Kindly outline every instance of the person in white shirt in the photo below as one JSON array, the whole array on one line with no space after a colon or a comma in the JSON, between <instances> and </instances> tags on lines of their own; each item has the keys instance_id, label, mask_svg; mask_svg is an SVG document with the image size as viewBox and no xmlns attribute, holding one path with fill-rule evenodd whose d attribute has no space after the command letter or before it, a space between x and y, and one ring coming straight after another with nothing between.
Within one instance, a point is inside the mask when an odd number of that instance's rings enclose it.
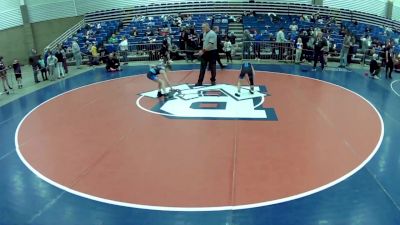
<instances>
[{"instance_id":1,"label":"person in white shirt","mask_svg":"<svg viewBox=\"0 0 400 225\"><path fill-rule=\"evenodd\" d=\"M51 50L47 59L47 64L49 73L49 77L51 81L55 81L56 79L55 72L58 61L57 57L55 57L53 52Z\"/></svg>"},{"instance_id":2,"label":"person in white shirt","mask_svg":"<svg viewBox=\"0 0 400 225\"><path fill-rule=\"evenodd\" d=\"M227 62L228 64L230 59L231 63L232 63L232 58L231 53L232 49L232 45L228 37L226 37L225 40L223 49L226 54Z\"/></svg>"},{"instance_id":3,"label":"person in white shirt","mask_svg":"<svg viewBox=\"0 0 400 225\"><path fill-rule=\"evenodd\" d=\"M297 32L298 28L298 26L294 20L293 22L289 27L289 29L293 32Z\"/></svg>"},{"instance_id":4,"label":"person in white shirt","mask_svg":"<svg viewBox=\"0 0 400 225\"><path fill-rule=\"evenodd\" d=\"M128 65L128 41L126 37L123 37L122 40L119 45L120 51L124 61L125 66L127 63Z\"/></svg>"},{"instance_id":5,"label":"person in white shirt","mask_svg":"<svg viewBox=\"0 0 400 225\"><path fill-rule=\"evenodd\" d=\"M74 58L76 62L77 69L80 69L80 66L82 61L82 57L79 44L77 42L75 38L74 41L72 43L72 51Z\"/></svg>"},{"instance_id":6,"label":"person in white shirt","mask_svg":"<svg viewBox=\"0 0 400 225\"><path fill-rule=\"evenodd\" d=\"M296 54L295 63L300 63L301 55L302 55L303 43L301 38L299 37L296 44Z\"/></svg>"}]
</instances>

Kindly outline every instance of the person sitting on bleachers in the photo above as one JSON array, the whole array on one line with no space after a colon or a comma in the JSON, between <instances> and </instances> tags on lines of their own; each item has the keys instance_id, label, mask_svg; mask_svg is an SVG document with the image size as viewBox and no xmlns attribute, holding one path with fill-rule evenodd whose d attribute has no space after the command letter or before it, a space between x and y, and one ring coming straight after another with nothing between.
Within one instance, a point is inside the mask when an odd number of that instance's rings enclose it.
<instances>
[{"instance_id":1,"label":"person sitting on bleachers","mask_svg":"<svg viewBox=\"0 0 400 225\"><path fill-rule=\"evenodd\" d=\"M108 72L115 72L123 70L121 69L120 68L120 63L118 59L115 54L116 53L110 53L109 56L108 61L107 59L106 70Z\"/></svg>"},{"instance_id":2,"label":"person sitting on bleachers","mask_svg":"<svg viewBox=\"0 0 400 225\"><path fill-rule=\"evenodd\" d=\"M117 44L118 42L118 40L115 34L112 34L112 35L109 39L108 43L111 44Z\"/></svg>"},{"instance_id":3,"label":"person sitting on bleachers","mask_svg":"<svg viewBox=\"0 0 400 225\"><path fill-rule=\"evenodd\" d=\"M136 27L133 27L130 33L130 36L134 37L138 36L138 33Z\"/></svg>"},{"instance_id":4,"label":"person sitting on bleachers","mask_svg":"<svg viewBox=\"0 0 400 225\"><path fill-rule=\"evenodd\" d=\"M293 21L291 25L290 24L289 29L293 32L297 32L298 28L297 23L296 25L296 21Z\"/></svg>"},{"instance_id":5,"label":"person sitting on bleachers","mask_svg":"<svg viewBox=\"0 0 400 225\"><path fill-rule=\"evenodd\" d=\"M150 27L147 27L146 29L145 36L154 36L154 32L152 31Z\"/></svg>"}]
</instances>

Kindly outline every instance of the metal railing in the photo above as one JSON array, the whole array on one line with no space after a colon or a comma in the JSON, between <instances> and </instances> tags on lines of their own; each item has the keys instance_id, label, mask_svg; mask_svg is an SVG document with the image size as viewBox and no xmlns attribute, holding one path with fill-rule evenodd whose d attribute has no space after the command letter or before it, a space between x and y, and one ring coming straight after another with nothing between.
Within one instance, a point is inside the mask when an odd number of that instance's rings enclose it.
<instances>
[{"instance_id":1,"label":"metal railing","mask_svg":"<svg viewBox=\"0 0 400 225\"><path fill-rule=\"evenodd\" d=\"M108 56L107 53L115 53L121 62L136 61L153 61L169 59L170 60L196 60L198 57L198 50L180 50L175 44L167 51L163 48L162 43L146 43L144 44L130 44L127 51L120 51L119 46L118 45L106 44L104 47L105 51L98 49L99 53L97 57L93 58L89 52L84 57L84 61L96 61L105 62ZM242 50L232 48L231 54L234 58L238 55L240 59L248 60L277 61L288 63L314 62L314 49L305 47L304 49L300 50L295 48L293 43L279 43L268 41L263 41L259 42L253 41L243 42ZM347 58L350 63L355 63L368 64L372 58L372 54L378 54L378 63L382 60L383 53L377 50L373 51L369 49L363 52L349 52ZM339 62L340 58L340 49L331 49L323 54L325 61L335 61ZM223 60L226 57L224 52L219 52L220 56Z\"/></svg>"},{"instance_id":2,"label":"metal railing","mask_svg":"<svg viewBox=\"0 0 400 225\"><path fill-rule=\"evenodd\" d=\"M48 47L50 50L54 50L57 46L59 44L61 44L69 38L74 34L85 25L85 19L83 19L72 27L62 34L56 39L49 44Z\"/></svg>"},{"instance_id":3,"label":"metal railing","mask_svg":"<svg viewBox=\"0 0 400 225\"><path fill-rule=\"evenodd\" d=\"M289 42L285 43L279 43L271 41L244 41L242 47L242 59L246 59L250 60L252 59L259 60L276 60L290 62L294 62L295 56L295 50L293 44Z\"/></svg>"}]
</instances>

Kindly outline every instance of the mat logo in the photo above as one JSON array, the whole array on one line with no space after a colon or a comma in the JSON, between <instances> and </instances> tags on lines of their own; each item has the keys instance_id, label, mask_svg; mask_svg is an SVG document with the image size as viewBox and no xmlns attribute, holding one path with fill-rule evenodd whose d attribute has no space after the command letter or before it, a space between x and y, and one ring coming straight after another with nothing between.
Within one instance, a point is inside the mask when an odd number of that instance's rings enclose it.
<instances>
[{"instance_id":1,"label":"mat logo","mask_svg":"<svg viewBox=\"0 0 400 225\"><path fill-rule=\"evenodd\" d=\"M147 99L157 100L157 90L139 94L140 96L137 101L137 106L142 109L148 112L164 116L173 119L199 119L222 120L258 120L277 121L277 116L273 108L263 108L263 104L268 96L266 86L256 86L254 94L249 94L249 87L243 87L241 93L240 97L235 96L237 89L234 85L220 84L213 86L208 86L196 87L186 84L173 87L175 91L166 99L159 99L152 108L147 108L142 105L148 105L143 103Z\"/></svg>"}]
</instances>

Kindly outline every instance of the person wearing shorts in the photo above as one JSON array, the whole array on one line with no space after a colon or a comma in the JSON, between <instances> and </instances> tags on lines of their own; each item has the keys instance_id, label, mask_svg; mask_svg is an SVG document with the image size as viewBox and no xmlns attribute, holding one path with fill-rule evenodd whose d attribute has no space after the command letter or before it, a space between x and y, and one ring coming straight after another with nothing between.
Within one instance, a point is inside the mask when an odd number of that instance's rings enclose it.
<instances>
[{"instance_id":1,"label":"person wearing shorts","mask_svg":"<svg viewBox=\"0 0 400 225\"><path fill-rule=\"evenodd\" d=\"M248 81L250 85L250 94L254 94L254 78L255 74L253 65L252 64L248 62L243 62L245 63L242 63L241 71L239 77L237 85L238 91L239 92L235 93L235 96L240 97L241 93L241 82L245 77L247 74Z\"/></svg>"},{"instance_id":2,"label":"person wearing shorts","mask_svg":"<svg viewBox=\"0 0 400 225\"><path fill-rule=\"evenodd\" d=\"M172 87L169 81L166 71L165 67L162 65L158 65L156 66L151 66L147 74L147 78L154 82L156 82L158 85L158 90L157 97L168 96L168 94L166 91L166 84L170 87L170 91L172 91ZM162 77L158 77L161 73Z\"/></svg>"}]
</instances>

